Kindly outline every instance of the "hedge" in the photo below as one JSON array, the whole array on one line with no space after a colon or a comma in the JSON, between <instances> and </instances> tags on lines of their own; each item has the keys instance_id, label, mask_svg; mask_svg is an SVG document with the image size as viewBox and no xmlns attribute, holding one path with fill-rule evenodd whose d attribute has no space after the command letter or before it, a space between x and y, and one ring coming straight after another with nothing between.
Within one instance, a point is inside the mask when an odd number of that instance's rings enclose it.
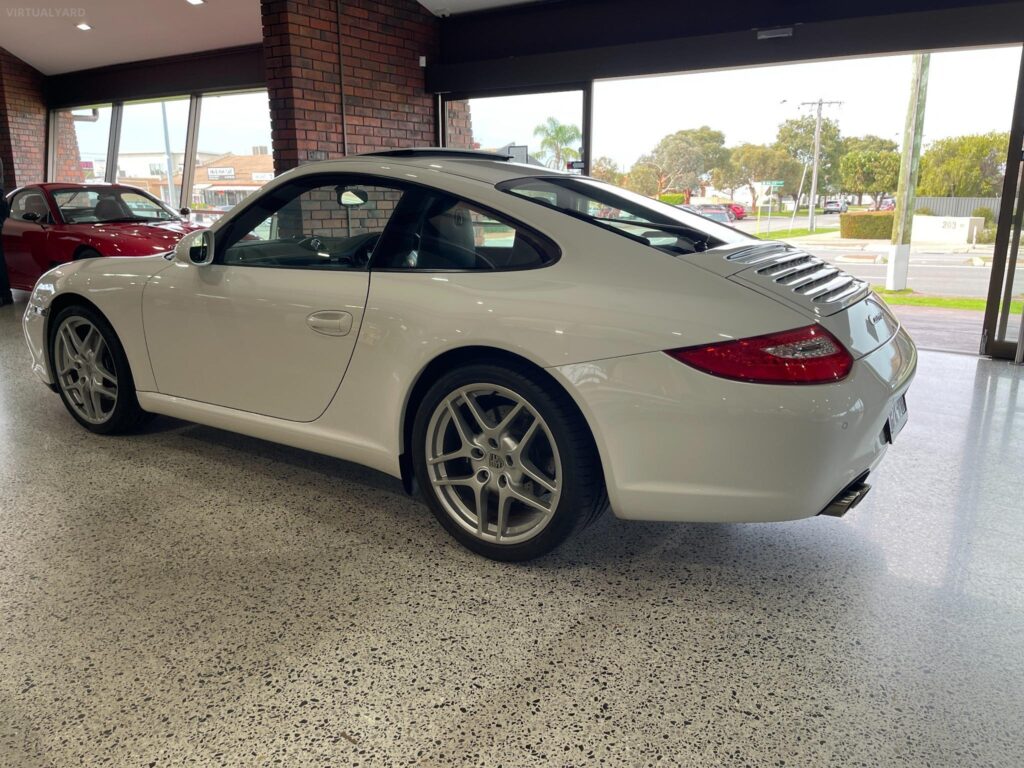
<instances>
[{"instance_id":1,"label":"hedge","mask_svg":"<svg viewBox=\"0 0 1024 768\"><path fill-rule=\"evenodd\" d=\"M842 238L861 239L890 239L892 235L895 214L891 211L863 211L840 214L840 234Z\"/></svg>"},{"instance_id":2,"label":"hedge","mask_svg":"<svg viewBox=\"0 0 1024 768\"><path fill-rule=\"evenodd\" d=\"M679 193L666 193L659 196L660 201L673 205L685 204L687 202L685 194Z\"/></svg>"}]
</instances>

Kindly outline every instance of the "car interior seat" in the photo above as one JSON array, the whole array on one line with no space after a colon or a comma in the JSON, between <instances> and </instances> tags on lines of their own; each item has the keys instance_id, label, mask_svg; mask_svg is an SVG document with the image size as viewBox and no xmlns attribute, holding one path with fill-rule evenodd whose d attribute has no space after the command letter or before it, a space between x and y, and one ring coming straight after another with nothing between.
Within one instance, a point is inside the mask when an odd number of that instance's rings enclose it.
<instances>
[{"instance_id":1,"label":"car interior seat","mask_svg":"<svg viewBox=\"0 0 1024 768\"><path fill-rule=\"evenodd\" d=\"M127 214L119 201L113 197L101 197L96 204L94 211L95 217L100 220L108 220L125 218Z\"/></svg>"}]
</instances>

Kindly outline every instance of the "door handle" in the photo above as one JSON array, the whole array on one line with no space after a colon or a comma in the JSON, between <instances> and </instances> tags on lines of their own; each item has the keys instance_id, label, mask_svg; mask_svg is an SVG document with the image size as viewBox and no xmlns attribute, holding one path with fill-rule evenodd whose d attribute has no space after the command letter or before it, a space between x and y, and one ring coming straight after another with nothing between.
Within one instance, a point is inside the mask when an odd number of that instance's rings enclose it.
<instances>
[{"instance_id":1,"label":"door handle","mask_svg":"<svg viewBox=\"0 0 1024 768\"><path fill-rule=\"evenodd\" d=\"M353 317L349 312L334 310L323 310L309 315L306 321L311 329L322 334L334 336L346 336L352 329Z\"/></svg>"}]
</instances>

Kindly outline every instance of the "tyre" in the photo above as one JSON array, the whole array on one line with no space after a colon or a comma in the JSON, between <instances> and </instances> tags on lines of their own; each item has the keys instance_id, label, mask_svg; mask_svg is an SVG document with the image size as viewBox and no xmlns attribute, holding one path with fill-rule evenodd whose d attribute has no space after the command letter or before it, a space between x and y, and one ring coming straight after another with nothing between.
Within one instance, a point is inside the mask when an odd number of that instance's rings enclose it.
<instances>
[{"instance_id":1,"label":"tyre","mask_svg":"<svg viewBox=\"0 0 1024 768\"><path fill-rule=\"evenodd\" d=\"M51 366L60 396L71 415L85 428L98 434L113 434L131 431L149 419L150 415L141 409L136 398L134 383L124 350L112 327L100 313L88 306L76 305L61 310L50 324L49 350Z\"/></svg>"},{"instance_id":2,"label":"tyre","mask_svg":"<svg viewBox=\"0 0 1024 768\"><path fill-rule=\"evenodd\" d=\"M92 248L82 248L74 257L75 261L94 258L100 258L102 255L96 250Z\"/></svg>"},{"instance_id":3,"label":"tyre","mask_svg":"<svg viewBox=\"0 0 1024 768\"><path fill-rule=\"evenodd\" d=\"M411 452L416 479L436 517L453 537L473 552L496 560L521 562L545 554L600 515L607 503L600 463L591 433L571 398L530 369L491 364L475 364L454 370L440 378L427 392L417 410L413 428Z\"/></svg>"}]
</instances>

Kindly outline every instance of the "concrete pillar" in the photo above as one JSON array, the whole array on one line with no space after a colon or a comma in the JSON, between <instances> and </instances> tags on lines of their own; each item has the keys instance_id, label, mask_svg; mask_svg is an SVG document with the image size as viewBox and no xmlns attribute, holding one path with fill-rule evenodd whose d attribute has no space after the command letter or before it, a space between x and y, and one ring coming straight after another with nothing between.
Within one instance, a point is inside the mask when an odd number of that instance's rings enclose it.
<instances>
[{"instance_id":1,"label":"concrete pillar","mask_svg":"<svg viewBox=\"0 0 1024 768\"><path fill-rule=\"evenodd\" d=\"M916 54L913 58L913 71L910 98L906 117L892 237L886 276L886 290L904 290L907 286L915 195L918 180L927 90L930 54Z\"/></svg>"}]
</instances>

